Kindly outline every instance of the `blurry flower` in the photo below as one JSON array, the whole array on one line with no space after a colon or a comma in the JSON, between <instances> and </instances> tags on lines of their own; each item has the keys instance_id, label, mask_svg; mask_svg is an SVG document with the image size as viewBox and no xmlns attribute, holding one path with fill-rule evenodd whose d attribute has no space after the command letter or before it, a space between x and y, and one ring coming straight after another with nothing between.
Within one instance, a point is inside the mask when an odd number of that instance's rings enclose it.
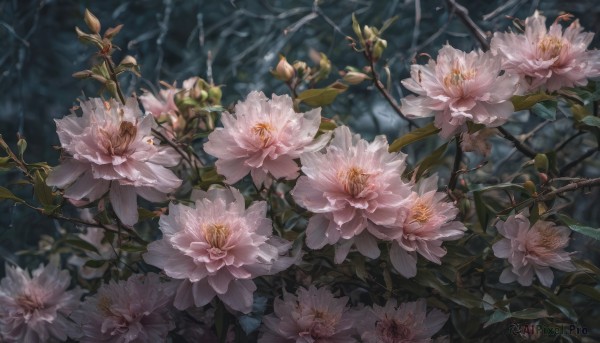
<instances>
[{"instance_id":1,"label":"blurry flower","mask_svg":"<svg viewBox=\"0 0 600 343\"><path fill-rule=\"evenodd\" d=\"M78 330L69 336L81 342L112 342L117 343L140 342L165 342L168 332L175 327L170 314L170 304L173 298L174 286L168 282L162 283L157 274L138 275L134 274L127 280L102 285L94 296L86 298L80 309L74 312L71 317L78 325Z\"/></svg>"},{"instance_id":2,"label":"blurry flower","mask_svg":"<svg viewBox=\"0 0 600 343\"><path fill-rule=\"evenodd\" d=\"M272 71L273 75L277 78L283 81L287 82L291 80L294 76L295 75L295 71L293 67L289 63L286 58L282 55L280 55L280 59L278 64L276 67L275 71Z\"/></svg>"},{"instance_id":3,"label":"blurry flower","mask_svg":"<svg viewBox=\"0 0 600 343\"><path fill-rule=\"evenodd\" d=\"M0 336L8 342L25 342L29 343L42 342L48 342L53 338L63 341L67 340L67 335L73 325L67 318L78 306L82 291L78 289L66 291L69 286L71 279L67 271L60 271L54 266L50 264L45 267L41 264L32 274L18 267L5 266L6 277L1 280L0 285Z\"/></svg>"},{"instance_id":4,"label":"blurry flower","mask_svg":"<svg viewBox=\"0 0 600 343\"><path fill-rule=\"evenodd\" d=\"M398 220L393 226L374 232L377 237L388 240L393 240L390 252L390 259L395 269L405 277L414 277L417 272L417 253L434 263L441 264L441 258L446 254L446 250L441 246L444 241L458 239L464 235L465 228L463 223L454 220L459 211L452 202L447 201L445 193L437 191L438 176L434 176L421 180L415 187L415 191L407 197L398 216Z\"/></svg>"},{"instance_id":5,"label":"blurry flower","mask_svg":"<svg viewBox=\"0 0 600 343\"><path fill-rule=\"evenodd\" d=\"M466 152L474 152L486 158L491 152L491 144L488 139L496 134L496 129L491 129L485 128L473 133L463 132L461 135L461 149Z\"/></svg>"},{"instance_id":6,"label":"blurry flower","mask_svg":"<svg viewBox=\"0 0 600 343\"><path fill-rule=\"evenodd\" d=\"M192 199L196 200L195 208L182 205L169 204L169 215L161 216L159 224L163 235L162 239L149 244L148 251L144 256L145 261L164 270L167 275L175 279L183 280L177 291L174 304L179 309L185 309L193 305L203 306L217 296L232 309L247 313L252 309L253 293L257 288L251 278L263 275L276 273L288 267L294 262L296 258L280 256L289 250L291 243L276 236L272 236L272 221L266 218L266 201L256 202L246 210L243 196L237 189L230 189L213 189L208 192L194 193Z\"/></svg>"},{"instance_id":7,"label":"blurry flower","mask_svg":"<svg viewBox=\"0 0 600 343\"><path fill-rule=\"evenodd\" d=\"M104 102L98 98L80 102L83 114L80 118L74 114L55 120L60 141L67 156L59 166L55 167L49 175L47 181L48 185L65 189L64 197L77 201L77 204L83 204L97 200L110 190L109 195L113 210L124 224L131 226L138 221L137 194L150 201L166 201L166 194L174 191L180 186L181 182L174 173L165 167L172 167L179 163L180 157L172 148L155 145L150 131L156 124L151 116L143 116L135 98L129 98L125 107L114 100Z\"/></svg>"},{"instance_id":8,"label":"blurry flower","mask_svg":"<svg viewBox=\"0 0 600 343\"><path fill-rule=\"evenodd\" d=\"M329 134L324 134L315 140L314 138L319 128L321 120L320 108L303 113L295 113L292 100L288 95L280 96L274 95L270 101L262 92L252 91L248 96L246 100L235 105L235 116L225 111L221 118L224 128L216 128L209 136L203 148L206 152L218 158L216 166L218 172L226 177L226 183L234 184L250 172L255 186L260 187L270 174L276 179L283 178L288 180L295 179L298 175L299 168L295 160L303 151L316 151L322 149L329 138Z\"/></svg>"},{"instance_id":9,"label":"blurry flower","mask_svg":"<svg viewBox=\"0 0 600 343\"><path fill-rule=\"evenodd\" d=\"M495 225L499 233L505 237L492 246L496 258L507 258L511 265L505 269L500 276L500 282L505 283L517 281L524 286L532 285L534 271L543 286L551 287L554 276L550 267L569 272L574 271L575 267L571 261L570 254L563 250L569 243L570 230L566 227L558 226L551 222L539 220L531 227L526 212L509 216L505 222L500 221Z\"/></svg>"},{"instance_id":10,"label":"blurry flower","mask_svg":"<svg viewBox=\"0 0 600 343\"><path fill-rule=\"evenodd\" d=\"M525 91L532 92L539 89L553 91L566 87L586 86L588 78L594 78L600 76L600 50L586 50L593 38L594 32L584 32L577 19L564 30L559 23L560 17L547 29L545 24L546 18L537 11L525 20L525 31L522 35L511 32L504 33L496 32L491 42L491 50L496 55L500 55L503 59L503 68L508 72L522 77L522 83Z\"/></svg>"},{"instance_id":11,"label":"blurry flower","mask_svg":"<svg viewBox=\"0 0 600 343\"><path fill-rule=\"evenodd\" d=\"M85 252L85 256L79 256L74 254L68 259L68 263L78 268L78 275L85 279L92 279L102 277L106 271L109 265L109 261L116 258L115 248L108 242L102 242L105 237L104 229L97 227L86 227L86 233L78 233L79 238L95 247L98 252L86 250ZM99 267L93 268L85 265L89 260L100 261L105 261L107 262Z\"/></svg>"},{"instance_id":12,"label":"blurry flower","mask_svg":"<svg viewBox=\"0 0 600 343\"><path fill-rule=\"evenodd\" d=\"M155 95L149 92L145 92L139 98L147 114L151 114L158 120L164 119L167 115L178 111L174 98L176 93L181 90L175 88L169 88L165 89L160 89L158 96Z\"/></svg>"},{"instance_id":13,"label":"blurry flower","mask_svg":"<svg viewBox=\"0 0 600 343\"><path fill-rule=\"evenodd\" d=\"M432 60L426 65L411 65L411 78L402 81L402 85L419 96L410 95L403 98L401 109L402 113L411 118L427 117L435 115L434 125L441 130L440 134L443 138L447 138L460 131L465 131L464 124L469 121L489 127L496 127L505 123L514 110L511 98L517 89L518 78L505 74L500 75L501 71L501 59L493 56L488 52L475 51L466 53L446 45L440 50L436 61Z\"/></svg>"},{"instance_id":14,"label":"blurry flower","mask_svg":"<svg viewBox=\"0 0 600 343\"><path fill-rule=\"evenodd\" d=\"M398 207L410 193L410 188L401 181L401 174L405 167L405 155L401 153L389 153L385 136L378 136L371 144L356 135L352 135L347 126L335 128L333 138L325 153L315 152L304 153L301 157L302 171L307 176L301 176L291 193L297 203L315 214L310 218L306 232L306 245L312 249L319 249L326 245L340 243L336 247L335 263L342 263L353 243L363 255L373 258L378 257L380 252L375 238L364 229L373 230L380 225L392 225L395 221Z\"/></svg>"},{"instance_id":15,"label":"blurry flower","mask_svg":"<svg viewBox=\"0 0 600 343\"><path fill-rule=\"evenodd\" d=\"M351 335L355 333L356 316L346 306L348 297L335 298L331 292L324 288L318 289L311 285L309 289L299 288L297 297L289 293L284 293L284 299L275 298L274 307L274 313L263 317L263 333L257 342L262 343L346 343L357 341Z\"/></svg>"},{"instance_id":16,"label":"blurry flower","mask_svg":"<svg viewBox=\"0 0 600 343\"><path fill-rule=\"evenodd\" d=\"M414 302L403 303L398 306L395 299L390 299L383 308L375 304L372 309L366 309L363 317L364 321L361 322L363 327L361 337L364 343L427 343L432 341L431 337L443 327L449 316L436 308L427 313L427 304L425 299L419 299Z\"/></svg>"}]
</instances>

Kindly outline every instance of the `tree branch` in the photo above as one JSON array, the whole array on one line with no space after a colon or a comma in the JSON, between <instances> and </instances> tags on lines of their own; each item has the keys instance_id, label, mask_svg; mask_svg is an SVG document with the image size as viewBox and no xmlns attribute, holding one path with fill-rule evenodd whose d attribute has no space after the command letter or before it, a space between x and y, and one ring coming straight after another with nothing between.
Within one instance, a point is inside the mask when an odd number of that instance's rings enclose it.
<instances>
[{"instance_id":1,"label":"tree branch","mask_svg":"<svg viewBox=\"0 0 600 343\"><path fill-rule=\"evenodd\" d=\"M452 191L456 188L456 186L460 172L459 170L461 161L462 160L463 152L461 146L461 141L460 134L459 134L455 136L456 144L456 148L455 157L450 179L448 184L448 188L451 192Z\"/></svg>"},{"instance_id":2,"label":"tree branch","mask_svg":"<svg viewBox=\"0 0 600 343\"><path fill-rule=\"evenodd\" d=\"M560 175L562 176L568 171L574 167L581 162L595 154L596 152L600 151L600 147L596 147L596 148L591 149L586 152L578 158L572 161L560 169L559 174Z\"/></svg>"},{"instance_id":3,"label":"tree branch","mask_svg":"<svg viewBox=\"0 0 600 343\"><path fill-rule=\"evenodd\" d=\"M536 154L534 151L525 145L519 140L515 137L509 132L501 126L500 126L496 128L499 130L498 131L502 134L503 137L512 142L516 149L518 150L526 156L530 158L535 158Z\"/></svg>"},{"instance_id":4,"label":"tree branch","mask_svg":"<svg viewBox=\"0 0 600 343\"><path fill-rule=\"evenodd\" d=\"M483 51L489 50L490 46L486 35L482 29L470 18L468 11L464 6L457 4L455 0L446 0L446 2L453 13L455 13L479 43Z\"/></svg>"}]
</instances>

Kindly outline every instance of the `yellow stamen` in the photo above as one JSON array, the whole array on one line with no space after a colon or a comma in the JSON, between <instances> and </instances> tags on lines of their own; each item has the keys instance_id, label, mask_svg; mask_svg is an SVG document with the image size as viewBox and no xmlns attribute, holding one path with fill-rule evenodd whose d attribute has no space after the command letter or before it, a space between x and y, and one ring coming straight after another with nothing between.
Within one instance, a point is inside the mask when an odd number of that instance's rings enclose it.
<instances>
[{"instance_id":1,"label":"yellow stamen","mask_svg":"<svg viewBox=\"0 0 600 343\"><path fill-rule=\"evenodd\" d=\"M211 247L221 249L225 246L230 235L231 231L227 226L220 224L212 224L204 228L204 237L207 242Z\"/></svg>"},{"instance_id":2,"label":"yellow stamen","mask_svg":"<svg viewBox=\"0 0 600 343\"><path fill-rule=\"evenodd\" d=\"M545 58L550 59L559 56L562 49L563 45L562 39L555 36L546 35L538 44L539 51L543 54Z\"/></svg>"},{"instance_id":3,"label":"yellow stamen","mask_svg":"<svg viewBox=\"0 0 600 343\"><path fill-rule=\"evenodd\" d=\"M342 171L340 174L343 184L344 190L352 196L356 196L360 194L365 188L368 184L369 174L366 173L361 169L357 167L352 167L344 173Z\"/></svg>"},{"instance_id":4,"label":"yellow stamen","mask_svg":"<svg viewBox=\"0 0 600 343\"><path fill-rule=\"evenodd\" d=\"M416 201L416 202L412 209L413 215L412 213L412 218L413 220L422 224L428 221L432 217L433 213L433 212L430 206L425 203L420 199Z\"/></svg>"},{"instance_id":5,"label":"yellow stamen","mask_svg":"<svg viewBox=\"0 0 600 343\"><path fill-rule=\"evenodd\" d=\"M268 123L259 123L255 125L252 129L252 132L259 138L262 143L262 147L264 147L268 146L271 142L273 137L272 136L273 127Z\"/></svg>"}]
</instances>

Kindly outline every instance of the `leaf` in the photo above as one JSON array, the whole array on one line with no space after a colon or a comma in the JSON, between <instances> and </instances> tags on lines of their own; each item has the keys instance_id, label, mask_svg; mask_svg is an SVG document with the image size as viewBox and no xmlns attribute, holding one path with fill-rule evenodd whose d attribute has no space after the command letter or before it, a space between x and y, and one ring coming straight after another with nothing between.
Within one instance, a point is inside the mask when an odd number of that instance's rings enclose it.
<instances>
[{"instance_id":1,"label":"leaf","mask_svg":"<svg viewBox=\"0 0 600 343\"><path fill-rule=\"evenodd\" d=\"M304 91L298 95L297 99L303 102L312 107L319 107L328 105L332 103L341 91L337 89L333 88L319 88L317 89L309 89Z\"/></svg>"},{"instance_id":2,"label":"leaf","mask_svg":"<svg viewBox=\"0 0 600 343\"><path fill-rule=\"evenodd\" d=\"M47 185L44 179L39 171L36 171L34 175L34 194L36 198L45 209L53 208L53 196L51 188Z\"/></svg>"},{"instance_id":3,"label":"leaf","mask_svg":"<svg viewBox=\"0 0 600 343\"><path fill-rule=\"evenodd\" d=\"M425 157L418 165L417 173L416 177L417 181L423 174L426 171L432 167L442 162L442 157L446 151L449 143L445 143L432 152L429 156Z\"/></svg>"},{"instance_id":4,"label":"leaf","mask_svg":"<svg viewBox=\"0 0 600 343\"><path fill-rule=\"evenodd\" d=\"M103 260L89 260L83 265L86 267L95 268L99 268L101 267L109 261Z\"/></svg>"},{"instance_id":5,"label":"leaf","mask_svg":"<svg viewBox=\"0 0 600 343\"><path fill-rule=\"evenodd\" d=\"M593 287L592 286L579 284L579 285L574 286L574 289L579 292L598 302L600 302L600 290L597 289Z\"/></svg>"},{"instance_id":6,"label":"leaf","mask_svg":"<svg viewBox=\"0 0 600 343\"><path fill-rule=\"evenodd\" d=\"M522 96L513 96L511 99L515 111L519 111L528 109L532 107L536 104L543 101L550 100L554 100L555 96L543 92L539 93Z\"/></svg>"},{"instance_id":7,"label":"leaf","mask_svg":"<svg viewBox=\"0 0 600 343\"><path fill-rule=\"evenodd\" d=\"M578 322L578 318L577 314L571 306L571 303L567 300L560 298L552 292L545 289L545 288L538 286L534 286L537 290L541 292L547 298L545 302L554 307L564 314L568 318L574 322Z\"/></svg>"},{"instance_id":8,"label":"leaf","mask_svg":"<svg viewBox=\"0 0 600 343\"><path fill-rule=\"evenodd\" d=\"M600 127L600 118L592 115L587 115L589 116L585 116L580 122L586 125L596 127Z\"/></svg>"},{"instance_id":9,"label":"leaf","mask_svg":"<svg viewBox=\"0 0 600 343\"><path fill-rule=\"evenodd\" d=\"M437 133L441 130L436 128L432 122L426 126L421 128L416 129L408 133L403 136L396 139L389 147L389 152L397 152L403 147L428 137Z\"/></svg>"},{"instance_id":10,"label":"leaf","mask_svg":"<svg viewBox=\"0 0 600 343\"><path fill-rule=\"evenodd\" d=\"M65 243L74 247L84 250L91 251L97 253L99 253L96 247L90 243L81 239L75 238L71 239L69 239L65 240Z\"/></svg>"},{"instance_id":11,"label":"leaf","mask_svg":"<svg viewBox=\"0 0 600 343\"><path fill-rule=\"evenodd\" d=\"M540 118L548 120L556 120L557 106L558 104L556 100L549 100L547 101L539 102L531 107L531 111Z\"/></svg>"},{"instance_id":12,"label":"leaf","mask_svg":"<svg viewBox=\"0 0 600 343\"><path fill-rule=\"evenodd\" d=\"M483 326L485 328L493 324L495 324L503 321L509 318L510 318L510 314L504 311L499 310L495 310L492 314L488 320L487 320Z\"/></svg>"},{"instance_id":13,"label":"leaf","mask_svg":"<svg viewBox=\"0 0 600 343\"><path fill-rule=\"evenodd\" d=\"M123 251L133 253L145 252L147 249L145 248L147 247L130 244L125 243L120 246L120 249Z\"/></svg>"},{"instance_id":14,"label":"leaf","mask_svg":"<svg viewBox=\"0 0 600 343\"><path fill-rule=\"evenodd\" d=\"M352 15L352 24L353 30L357 36L360 42L362 47L364 47L365 44L363 35L361 30L360 25L354 13Z\"/></svg>"},{"instance_id":15,"label":"leaf","mask_svg":"<svg viewBox=\"0 0 600 343\"><path fill-rule=\"evenodd\" d=\"M147 209L143 208L138 208L138 214L139 220L140 222L148 219L152 219L157 217L160 216L156 213Z\"/></svg>"},{"instance_id":16,"label":"leaf","mask_svg":"<svg viewBox=\"0 0 600 343\"><path fill-rule=\"evenodd\" d=\"M544 318L548 317L548 312L544 309L536 309L530 308L532 309L525 309L520 311L512 312L510 315L511 317L521 319L531 320L540 318Z\"/></svg>"},{"instance_id":17,"label":"leaf","mask_svg":"<svg viewBox=\"0 0 600 343\"><path fill-rule=\"evenodd\" d=\"M380 35L392 25L395 21L399 19L399 16L395 16L393 17L388 19L384 22L382 26L379 30L379 35Z\"/></svg>"},{"instance_id":18,"label":"leaf","mask_svg":"<svg viewBox=\"0 0 600 343\"><path fill-rule=\"evenodd\" d=\"M337 126L335 122L332 120L324 118L322 118L321 121L319 128L319 131L324 131L322 132L331 131L338 127Z\"/></svg>"},{"instance_id":19,"label":"leaf","mask_svg":"<svg viewBox=\"0 0 600 343\"><path fill-rule=\"evenodd\" d=\"M364 255L356 254L354 258L352 260L356 275L360 280L365 281L368 276L365 265L365 259Z\"/></svg>"},{"instance_id":20,"label":"leaf","mask_svg":"<svg viewBox=\"0 0 600 343\"><path fill-rule=\"evenodd\" d=\"M596 229L579 224L578 222L567 216L561 214L557 214L560 220L573 230L584 235L595 239L600 241L600 229Z\"/></svg>"},{"instance_id":21,"label":"leaf","mask_svg":"<svg viewBox=\"0 0 600 343\"><path fill-rule=\"evenodd\" d=\"M0 186L0 200L5 199L9 199L19 203L25 203L25 201L24 200L19 198L12 193L11 191L6 188Z\"/></svg>"},{"instance_id":22,"label":"leaf","mask_svg":"<svg viewBox=\"0 0 600 343\"><path fill-rule=\"evenodd\" d=\"M483 230L487 229L487 224L490 218L488 209L485 205L481 190L473 192L473 196L477 218L480 225Z\"/></svg>"}]
</instances>

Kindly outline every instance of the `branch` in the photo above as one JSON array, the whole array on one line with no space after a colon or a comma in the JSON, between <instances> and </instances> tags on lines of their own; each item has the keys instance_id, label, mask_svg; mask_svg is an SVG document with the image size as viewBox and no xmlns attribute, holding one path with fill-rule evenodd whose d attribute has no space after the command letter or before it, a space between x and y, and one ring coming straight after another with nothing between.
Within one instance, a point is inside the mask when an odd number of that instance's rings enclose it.
<instances>
[{"instance_id":1,"label":"branch","mask_svg":"<svg viewBox=\"0 0 600 343\"><path fill-rule=\"evenodd\" d=\"M575 182L565 186L559 188L551 192L544 194L532 199L536 201L544 201L549 199L559 194L576 190L580 188L600 186L600 178L596 178L594 179L590 179L582 181Z\"/></svg>"},{"instance_id":2,"label":"branch","mask_svg":"<svg viewBox=\"0 0 600 343\"><path fill-rule=\"evenodd\" d=\"M463 152L461 146L461 141L460 134L457 134L455 140L456 138L456 149L454 163L449 182L448 187L449 190L452 191L456 188L456 184L458 180L458 177L460 173L459 169L463 154Z\"/></svg>"},{"instance_id":3,"label":"branch","mask_svg":"<svg viewBox=\"0 0 600 343\"><path fill-rule=\"evenodd\" d=\"M503 137L512 142L516 149L518 150L526 156L530 158L535 158L536 154L534 151L525 145L519 140L515 137L509 132L501 126L500 126L496 128L499 130L498 131L502 134Z\"/></svg>"},{"instance_id":4,"label":"branch","mask_svg":"<svg viewBox=\"0 0 600 343\"><path fill-rule=\"evenodd\" d=\"M408 118L401 112L400 107L396 101L387 90L383 84L380 80L379 74L376 72L374 59L372 56L371 46L368 42L365 47L364 55L369 62L373 78L373 82L375 86L380 92L392 107L397 114L402 118L408 122L410 126L419 127L414 121Z\"/></svg>"},{"instance_id":5,"label":"branch","mask_svg":"<svg viewBox=\"0 0 600 343\"><path fill-rule=\"evenodd\" d=\"M452 12L456 14L463 23L469 30L479 43L483 51L489 50L490 46L486 35L482 29L472 20L468 14L468 10L464 6L457 4L455 0L446 0L446 1Z\"/></svg>"},{"instance_id":6,"label":"branch","mask_svg":"<svg viewBox=\"0 0 600 343\"><path fill-rule=\"evenodd\" d=\"M578 158L569 163L560 169L559 174L559 175L563 175L568 171L574 167L581 162L595 154L596 152L600 151L600 146L589 150L582 155Z\"/></svg>"},{"instance_id":7,"label":"branch","mask_svg":"<svg viewBox=\"0 0 600 343\"><path fill-rule=\"evenodd\" d=\"M176 143L172 141L168 138L161 132L153 128L152 133L154 134L164 142L166 143L174 149L175 149L178 154L191 166L196 168L202 166L202 162L194 155L194 161L192 161L189 155L184 152Z\"/></svg>"}]
</instances>

